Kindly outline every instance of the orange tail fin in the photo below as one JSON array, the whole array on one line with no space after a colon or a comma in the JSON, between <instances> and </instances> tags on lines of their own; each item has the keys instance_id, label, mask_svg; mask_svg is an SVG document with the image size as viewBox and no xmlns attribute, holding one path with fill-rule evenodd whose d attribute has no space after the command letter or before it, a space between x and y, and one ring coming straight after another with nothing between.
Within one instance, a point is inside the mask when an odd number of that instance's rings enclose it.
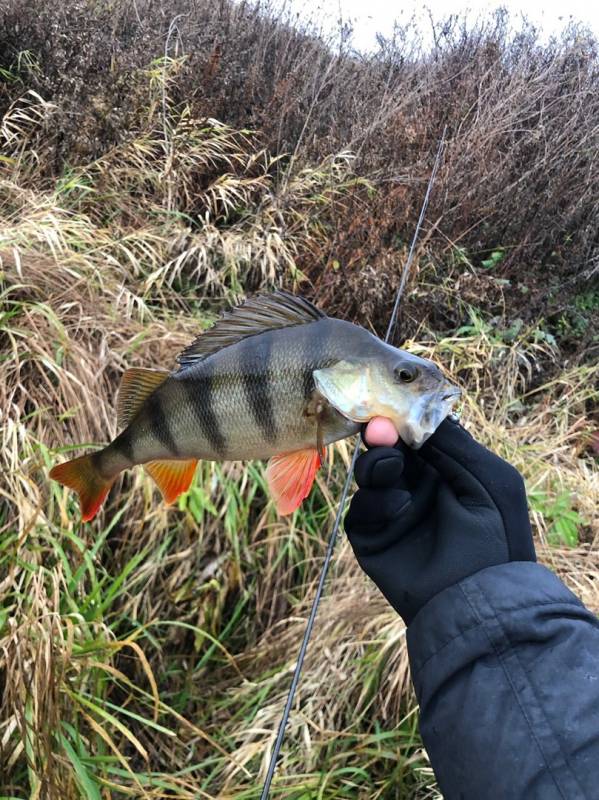
<instances>
[{"instance_id":1,"label":"orange tail fin","mask_svg":"<svg viewBox=\"0 0 599 800\"><path fill-rule=\"evenodd\" d=\"M82 521L86 522L93 518L103 503L115 478L107 480L95 469L91 455L85 455L54 467L50 472L50 478L78 492L82 514Z\"/></svg>"}]
</instances>

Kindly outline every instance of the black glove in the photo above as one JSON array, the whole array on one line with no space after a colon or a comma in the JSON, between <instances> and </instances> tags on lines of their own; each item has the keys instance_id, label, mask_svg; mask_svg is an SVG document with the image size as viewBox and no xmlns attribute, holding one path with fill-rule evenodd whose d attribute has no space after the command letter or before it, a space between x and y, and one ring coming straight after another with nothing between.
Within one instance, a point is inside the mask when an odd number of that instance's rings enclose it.
<instances>
[{"instance_id":1,"label":"black glove","mask_svg":"<svg viewBox=\"0 0 599 800\"><path fill-rule=\"evenodd\" d=\"M418 452L404 446L372 448L356 461L355 474L359 489L353 497L345 522L346 531L359 563L408 625L420 609L436 594L484 568L512 561L536 561L523 479L516 469L478 443L457 422L447 419Z\"/></svg>"}]
</instances>

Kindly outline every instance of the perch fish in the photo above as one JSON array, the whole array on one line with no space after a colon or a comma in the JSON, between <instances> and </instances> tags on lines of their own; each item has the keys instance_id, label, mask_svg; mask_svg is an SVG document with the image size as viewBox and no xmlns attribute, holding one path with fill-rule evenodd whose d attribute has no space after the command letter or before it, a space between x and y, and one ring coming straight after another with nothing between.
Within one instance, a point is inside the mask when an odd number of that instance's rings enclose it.
<instances>
[{"instance_id":1,"label":"perch fish","mask_svg":"<svg viewBox=\"0 0 599 800\"><path fill-rule=\"evenodd\" d=\"M117 409L118 435L106 448L53 467L49 477L78 492L84 522L94 517L121 471L142 464L158 485L167 504L189 488L199 459L224 460L269 459L266 478L280 514L292 513L308 495L328 444L357 433L361 424L377 416L390 417L406 444L419 448L450 411L459 393L432 362L388 345L358 325L329 317L303 298L281 291L252 298L225 314L177 357L178 367L174 372L135 368L125 371L119 391Z\"/></svg>"}]
</instances>

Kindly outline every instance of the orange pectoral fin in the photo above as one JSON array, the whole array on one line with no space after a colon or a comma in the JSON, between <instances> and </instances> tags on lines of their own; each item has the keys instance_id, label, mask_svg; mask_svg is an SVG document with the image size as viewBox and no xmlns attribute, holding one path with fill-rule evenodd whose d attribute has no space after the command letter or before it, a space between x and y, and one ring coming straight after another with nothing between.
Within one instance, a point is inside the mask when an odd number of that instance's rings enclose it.
<instances>
[{"instance_id":1,"label":"orange pectoral fin","mask_svg":"<svg viewBox=\"0 0 599 800\"><path fill-rule=\"evenodd\" d=\"M268 464L266 474L270 490L275 500L278 513L282 515L290 514L299 507L310 491L317 471L321 464L321 457L317 450L313 448L281 454L271 458Z\"/></svg>"},{"instance_id":2,"label":"orange pectoral fin","mask_svg":"<svg viewBox=\"0 0 599 800\"><path fill-rule=\"evenodd\" d=\"M158 486L166 503L170 504L174 502L180 494L188 490L194 476L198 461L194 460L182 461L178 460L152 461L144 464L144 467L154 480Z\"/></svg>"}]
</instances>

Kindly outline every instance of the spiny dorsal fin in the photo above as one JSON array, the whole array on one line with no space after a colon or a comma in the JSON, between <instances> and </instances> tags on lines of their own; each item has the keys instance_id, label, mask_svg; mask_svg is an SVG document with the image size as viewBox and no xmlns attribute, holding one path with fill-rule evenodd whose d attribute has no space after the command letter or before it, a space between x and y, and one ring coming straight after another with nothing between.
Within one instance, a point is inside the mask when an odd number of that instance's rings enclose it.
<instances>
[{"instance_id":1,"label":"spiny dorsal fin","mask_svg":"<svg viewBox=\"0 0 599 800\"><path fill-rule=\"evenodd\" d=\"M280 290L270 294L248 298L243 304L224 313L214 326L196 338L177 358L178 364L183 368L209 356L223 348L236 343L247 337L259 334L265 331L309 323L327 316L305 299Z\"/></svg>"},{"instance_id":2,"label":"spiny dorsal fin","mask_svg":"<svg viewBox=\"0 0 599 800\"><path fill-rule=\"evenodd\" d=\"M119 430L124 429L131 421L147 397L159 386L164 382L169 375L169 371L140 368L131 368L126 370L122 378L118 393L117 404L117 425Z\"/></svg>"}]
</instances>

